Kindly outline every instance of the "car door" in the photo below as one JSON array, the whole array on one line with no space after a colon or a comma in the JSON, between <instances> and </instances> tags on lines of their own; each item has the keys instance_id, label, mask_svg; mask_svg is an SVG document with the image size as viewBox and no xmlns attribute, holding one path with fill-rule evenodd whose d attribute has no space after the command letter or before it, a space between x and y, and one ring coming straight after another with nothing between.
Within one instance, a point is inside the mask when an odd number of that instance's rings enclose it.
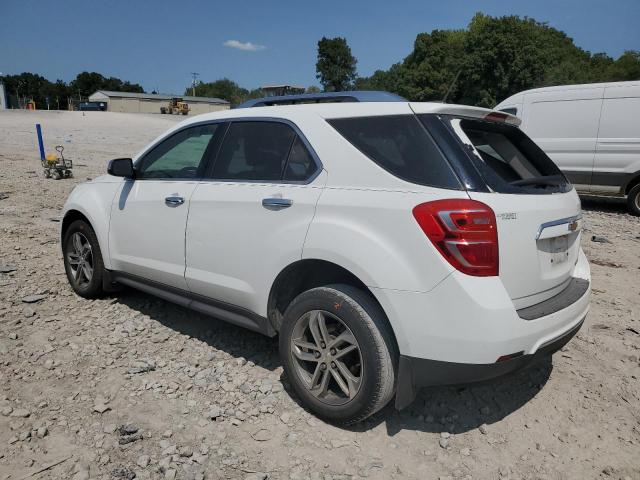
<instances>
[{"instance_id":1,"label":"car door","mask_svg":"<svg viewBox=\"0 0 640 480\"><path fill-rule=\"evenodd\" d=\"M113 269L176 288L187 289L184 277L185 261L185 231L190 198L206 168L206 162L216 138L216 131L225 129L217 123L188 127L173 134L156 145L136 162L136 179L125 181L112 203L109 236L109 250Z\"/></svg>"},{"instance_id":2,"label":"car door","mask_svg":"<svg viewBox=\"0 0 640 480\"><path fill-rule=\"evenodd\" d=\"M230 124L209 178L201 181L192 197L186 235L186 279L190 290L194 293L266 316L266 305L270 287L280 271L289 264L301 258L304 240L327 176L308 143L292 125L279 121L257 121L235 121Z\"/></svg>"}]
</instances>

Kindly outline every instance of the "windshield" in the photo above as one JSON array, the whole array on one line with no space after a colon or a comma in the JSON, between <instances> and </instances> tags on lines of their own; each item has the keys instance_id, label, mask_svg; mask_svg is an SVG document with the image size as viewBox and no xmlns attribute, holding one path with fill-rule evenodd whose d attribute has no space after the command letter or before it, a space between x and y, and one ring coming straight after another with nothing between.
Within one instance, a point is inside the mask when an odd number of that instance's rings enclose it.
<instances>
[{"instance_id":1,"label":"windshield","mask_svg":"<svg viewBox=\"0 0 640 480\"><path fill-rule=\"evenodd\" d=\"M517 127L500 123L480 120L450 118L450 124L461 141L469 146L470 156L476 168L492 190L502 193L529 193L533 194L566 192L571 190L571 186L561 171L541 149Z\"/></svg>"}]
</instances>

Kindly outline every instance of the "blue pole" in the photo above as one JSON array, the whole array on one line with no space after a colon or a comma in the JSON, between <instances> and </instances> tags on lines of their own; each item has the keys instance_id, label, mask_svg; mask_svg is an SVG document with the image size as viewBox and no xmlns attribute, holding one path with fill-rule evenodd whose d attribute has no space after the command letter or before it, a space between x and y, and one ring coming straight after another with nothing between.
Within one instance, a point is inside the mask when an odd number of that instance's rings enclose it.
<instances>
[{"instance_id":1,"label":"blue pole","mask_svg":"<svg viewBox=\"0 0 640 480\"><path fill-rule=\"evenodd\" d=\"M40 155L41 161L45 161L45 152L42 137L41 125L40 124L36 124L36 128L38 140Z\"/></svg>"}]
</instances>

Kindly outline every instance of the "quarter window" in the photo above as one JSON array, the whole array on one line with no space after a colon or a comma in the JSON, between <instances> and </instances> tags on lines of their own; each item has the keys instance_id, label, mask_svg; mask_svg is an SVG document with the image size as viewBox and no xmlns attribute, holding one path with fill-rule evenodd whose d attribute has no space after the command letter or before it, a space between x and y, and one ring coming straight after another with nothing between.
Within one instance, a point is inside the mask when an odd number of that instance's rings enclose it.
<instances>
[{"instance_id":1,"label":"quarter window","mask_svg":"<svg viewBox=\"0 0 640 480\"><path fill-rule=\"evenodd\" d=\"M452 169L430 136L414 115L396 115L392 116L345 118L329 120L330 124L347 140L375 163L395 176L412 183L443 188L460 189L460 184Z\"/></svg>"},{"instance_id":2,"label":"quarter window","mask_svg":"<svg viewBox=\"0 0 640 480\"><path fill-rule=\"evenodd\" d=\"M239 122L231 124L224 141L214 167L213 175L214 179L239 180L259 180L272 181L281 179L288 153L295 135L292 129L285 124L272 122Z\"/></svg>"},{"instance_id":3,"label":"quarter window","mask_svg":"<svg viewBox=\"0 0 640 480\"><path fill-rule=\"evenodd\" d=\"M303 181L311 177L316 171L317 167L310 153L300 138L296 137L290 151L284 177L285 180L290 181Z\"/></svg>"},{"instance_id":4,"label":"quarter window","mask_svg":"<svg viewBox=\"0 0 640 480\"><path fill-rule=\"evenodd\" d=\"M217 124L195 126L181 130L159 144L143 157L141 162L138 166L137 178L148 179L185 179L198 178L202 176L205 165L207 149L218 127Z\"/></svg>"}]
</instances>

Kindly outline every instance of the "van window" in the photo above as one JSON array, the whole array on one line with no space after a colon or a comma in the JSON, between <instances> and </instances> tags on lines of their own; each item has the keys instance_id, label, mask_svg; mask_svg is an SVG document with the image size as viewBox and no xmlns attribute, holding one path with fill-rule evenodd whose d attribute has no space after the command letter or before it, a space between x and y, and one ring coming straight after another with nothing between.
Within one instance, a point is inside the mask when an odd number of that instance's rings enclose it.
<instances>
[{"instance_id":1,"label":"van window","mask_svg":"<svg viewBox=\"0 0 640 480\"><path fill-rule=\"evenodd\" d=\"M472 161L492 190L503 193L547 193L570 190L571 186L559 169L539 147L518 128L510 125L494 122L453 118L451 123L454 130L464 143L473 145L476 154L471 155Z\"/></svg>"},{"instance_id":2,"label":"van window","mask_svg":"<svg viewBox=\"0 0 640 480\"><path fill-rule=\"evenodd\" d=\"M570 138L595 139L597 135L602 99L584 99L582 100L548 101L532 103L526 119L526 131L530 137L536 139L559 138Z\"/></svg>"},{"instance_id":3,"label":"van window","mask_svg":"<svg viewBox=\"0 0 640 480\"><path fill-rule=\"evenodd\" d=\"M599 133L599 138L619 138L636 139L640 138L640 98L612 98L604 100L602 110Z\"/></svg>"},{"instance_id":4,"label":"van window","mask_svg":"<svg viewBox=\"0 0 640 480\"><path fill-rule=\"evenodd\" d=\"M427 186L451 189L462 189L460 183L448 162L425 129L414 115L392 115L386 116L332 119L328 121L342 136L376 164L393 175L406 181Z\"/></svg>"},{"instance_id":5,"label":"van window","mask_svg":"<svg viewBox=\"0 0 640 480\"><path fill-rule=\"evenodd\" d=\"M507 108L503 108L499 110L499 111L510 114L516 116L517 116L518 109L515 107L509 107Z\"/></svg>"}]
</instances>

